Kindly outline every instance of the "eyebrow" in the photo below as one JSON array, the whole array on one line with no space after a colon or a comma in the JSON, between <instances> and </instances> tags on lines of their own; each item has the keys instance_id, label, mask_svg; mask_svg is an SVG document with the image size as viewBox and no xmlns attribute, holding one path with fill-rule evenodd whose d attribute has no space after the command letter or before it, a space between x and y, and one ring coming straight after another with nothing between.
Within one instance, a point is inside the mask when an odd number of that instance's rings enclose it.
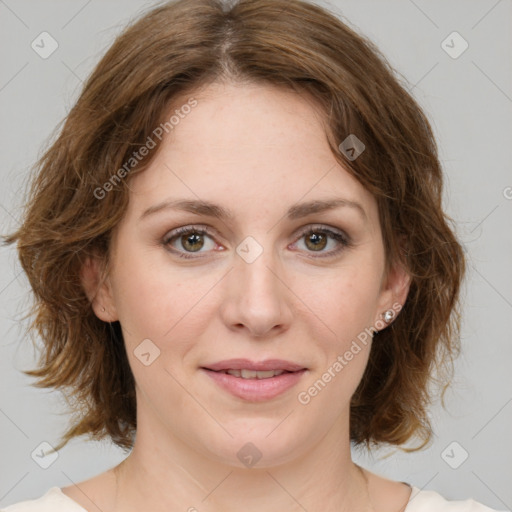
<instances>
[{"instance_id":1,"label":"eyebrow","mask_svg":"<svg viewBox=\"0 0 512 512\"><path fill-rule=\"evenodd\" d=\"M177 210L186 211L194 214L213 217L225 221L233 220L235 216L232 211L221 206L204 200L184 200L170 199L150 207L144 211L140 218L142 220L159 212L167 210ZM286 215L289 220L295 220L313 214L331 210L342 207L354 208L366 222L368 218L365 211L361 204L351 200L338 198L324 200L315 200L307 202L294 204L288 210Z\"/></svg>"}]
</instances>

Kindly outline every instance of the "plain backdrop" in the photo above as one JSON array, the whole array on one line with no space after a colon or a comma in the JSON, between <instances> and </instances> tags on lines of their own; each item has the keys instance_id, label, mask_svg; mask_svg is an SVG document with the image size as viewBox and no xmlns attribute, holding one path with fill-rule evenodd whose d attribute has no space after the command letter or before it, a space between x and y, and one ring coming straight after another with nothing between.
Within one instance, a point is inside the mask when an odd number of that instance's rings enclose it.
<instances>
[{"instance_id":1,"label":"plain backdrop","mask_svg":"<svg viewBox=\"0 0 512 512\"><path fill-rule=\"evenodd\" d=\"M446 397L446 410L437 402L431 412L436 435L429 449L409 454L396 449L381 450L370 456L355 452L354 457L369 469L422 488L436 490L451 500L471 497L499 510L512 507L512 378L511 374L512 344L510 324L512 317L512 40L512 2L508 0L335 0L318 4L329 6L338 15L373 40L405 80L433 123L446 175L445 207L456 222L458 234L465 247L469 261L468 278L464 290L463 353L457 362L454 382ZM125 24L155 3L140 0L0 0L0 155L0 226L3 234L17 227L26 176L58 123L66 115L78 95L83 81ZM36 358L30 342L25 338L22 317L29 303L29 289L13 247L0 248L0 373L2 382L0 400L0 506L42 495L50 486L65 486L100 473L121 461L126 455L108 442L74 441L60 451L56 461L45 470L30 456L43 441L54 445L69 420L58 392L34 388L21 370L34 367ZM31 45L47 31L59 47L44 59Z\"/></svg>"}]
</instances>

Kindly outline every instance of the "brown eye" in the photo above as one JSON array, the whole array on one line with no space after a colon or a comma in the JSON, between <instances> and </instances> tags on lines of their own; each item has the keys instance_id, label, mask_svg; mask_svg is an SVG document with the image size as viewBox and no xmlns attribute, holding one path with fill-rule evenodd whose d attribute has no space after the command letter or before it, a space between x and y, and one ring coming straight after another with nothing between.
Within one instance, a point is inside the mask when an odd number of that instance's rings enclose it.
<instances>
[{"instance_id":1,"label":"brown eye","mask_svg":"<svg viewBox=\"0 0 512 512\"><path fill-rule=\"evenodd\" d=\"M195 252L201 249L204 245L204 240L202 239L203 235L193 232L195 233L180 236L180 241L183 248L188 251Z\"/></svg>"},{"instance_id":2,"label":"brown eye","mask_svg":"<svg viewBox=\"0 0 512 512\"><path fill-rule=\"evenodd\" d=\"M306 246L314 251L319 251L323 250L326 246L328 241L326 234L314 232L306 236Z\"/></svg>"},{"instance_id":3,"label":"brown eye","mask_svg":"<svg viewBox=\"0 0 512 512\"><path fill-rule=\"evenodd\" d=\"M304 239L305 251L311 253L318 253L318 256L313 255L313 257L327 257L336 255L344 249L351 246L351 242L349 237L343 233L326 228L313 226L306 231L302 232L296 243L297 244ZM331 250L325 250L328 246L332 246Z\"/></svg>"},{"instance_id":4,"label":"brown eye","mask_svg":"<svg viewBox=\"0 0 512 512\"><path fill-rule=\"evenodd\" d=\"M183 258L189 258L200 257L190 255L188 254L196 253L200 254L216 248L216 244L206 228L189 226L185 227L179 228L166 235L162 242L167 249L172 252Z\"/></svg>"}]
</instances>

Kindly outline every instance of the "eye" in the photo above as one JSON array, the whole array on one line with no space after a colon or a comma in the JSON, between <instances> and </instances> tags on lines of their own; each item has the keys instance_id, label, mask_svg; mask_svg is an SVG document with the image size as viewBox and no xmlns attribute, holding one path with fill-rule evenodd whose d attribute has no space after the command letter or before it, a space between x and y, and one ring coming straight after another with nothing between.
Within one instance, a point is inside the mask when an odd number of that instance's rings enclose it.
<instances>
[{"instance_id":1,"label":"eye","mask_svg":"<svg viewBox=\"0 0 512 512\"><path fill-rule=\"evenodd\" d=\"M304 240L304 244L307 252L311 252L322 253L318 256L312 256L315 257L327 257L336 255L344 249L350 246L351 244L349 237L342 232L333 230L322 226L312 226L300 234L298 241ZM325 251L323 250L330 245L330 246L335 246L330 250Z\"/></svg>"},{"instance_id":2,"label":"eye","mask_svg":"<svg viewBox=\"0 0 512 512\"><path fill-rule=\"evenodd\" d=\"M163 242L164 246L182 258L194 258L197 256L188 255L186 254L206 252L217 247L216 243L213 240L209 230L203 227L189 226L179 228L171 232L164 238ZM208 237L210 245L206 239ZM203 247L207 250L202 251Z\"/></svg>"}]
</instances>

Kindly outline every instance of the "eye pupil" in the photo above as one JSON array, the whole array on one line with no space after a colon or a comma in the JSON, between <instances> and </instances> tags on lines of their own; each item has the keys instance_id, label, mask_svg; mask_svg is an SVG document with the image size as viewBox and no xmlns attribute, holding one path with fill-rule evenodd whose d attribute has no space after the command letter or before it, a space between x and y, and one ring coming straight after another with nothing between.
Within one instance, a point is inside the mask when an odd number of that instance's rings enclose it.
<instances>
[{"instance_id":1,"label":"eye pupil","mask_svg":"<svg viewBox=\"0 0 512 512\"><path fill-rule=\"evenodd\" d=\"M327 236L324 234L312 233L307 236L306 241L306 245L310 248L311 248L315 251L324 249L326 245L327 241ZM310 247L309 245L310 241L314 244Z\"/></svg>"},{"instance_id":2,"label":"eye pupil","mask_svg":"<svg viewBox=\"0 0 512 512\"><path fill-rule=\"evenodd\" d=\"M193 252L196 252L202 248L204 244L204 240L202 240L202 235L196 233L194 234L189 234L182 236L182 245L184 249L189 250ZM200 243L199 247L191 247L189 246L193 246L198 243L198 240Z\"/></svg>"}]
</instances>

